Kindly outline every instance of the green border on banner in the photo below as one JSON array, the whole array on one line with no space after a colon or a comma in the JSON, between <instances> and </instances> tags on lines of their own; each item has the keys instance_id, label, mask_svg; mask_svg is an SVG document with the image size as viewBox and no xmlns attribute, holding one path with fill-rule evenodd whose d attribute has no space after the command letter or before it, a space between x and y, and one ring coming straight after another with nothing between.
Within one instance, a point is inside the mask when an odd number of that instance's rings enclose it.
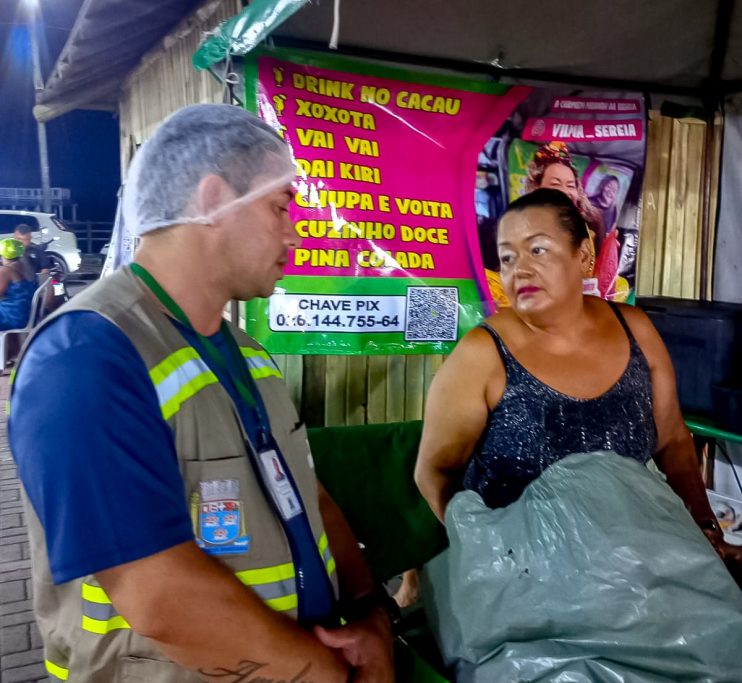
<instances>
[{"instance_id":1,"label":"green border on banner","mask_svg":"<svg viewBox=\"0 0 742 683\"><path fill-rule=\"evenodd\" d=\"M244 58L245 109L257 114L258 60L262 57L269 57L306 66L342 71L350 73L394 80L422 85L434 86L484 94L500 95L506 93L511 86L482 78L478 79L449 73L416 71L413 64L406 66L396 66L374 62L341 54L331 54L301 49L261 47L253 51Z\"/></svg>"},{"instance_id":2,"label":"green border on banner","mask_svg":"<svg viewBox=\"0 0 742 683\"><path fill-rule=\"evenodd\" d=\"M285 332L273 332L269 326L269 299L256 299L244 304L246 331L263 344L269 352L277 354L327 354L350 355L433 354L450 353L460 338L483 319L483 304L475 280L460 279L428 278L424 279L400 277L380 278L362 278L319 276L286 276L277 286L278 291L284 290L288 294L315 294L349 296L406 296L408 287L454 287L458 289L458 325L456 341L405 341L404 332L305 332L301 331Z\"/></svg>"}]
</instances>

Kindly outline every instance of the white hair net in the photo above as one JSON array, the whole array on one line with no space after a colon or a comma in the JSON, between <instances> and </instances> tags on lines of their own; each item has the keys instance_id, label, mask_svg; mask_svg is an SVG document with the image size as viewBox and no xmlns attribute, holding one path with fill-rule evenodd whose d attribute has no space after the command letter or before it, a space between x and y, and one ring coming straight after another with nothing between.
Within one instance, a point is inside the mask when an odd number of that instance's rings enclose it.
<instances>
[{"instance_id":1,"label":"white hair net","mask_svg":"<svg viewBox=\"0 0 742 683\"><path fill-rule=\"evenodd\" d=\"M202 104L182 108L167 118L136 153L128 171L123 197L123 222L132 234L139 236L160 228L181 224L209 224L223 211L237 204L246 204L296 179L296 167L288 147L271 127L256 116L236 106L224 104ZM237 195L236 199L206 215L199 213L193 202L200 181L209 174L218 175L226 181Z\"/></svg>"}]
</instances>

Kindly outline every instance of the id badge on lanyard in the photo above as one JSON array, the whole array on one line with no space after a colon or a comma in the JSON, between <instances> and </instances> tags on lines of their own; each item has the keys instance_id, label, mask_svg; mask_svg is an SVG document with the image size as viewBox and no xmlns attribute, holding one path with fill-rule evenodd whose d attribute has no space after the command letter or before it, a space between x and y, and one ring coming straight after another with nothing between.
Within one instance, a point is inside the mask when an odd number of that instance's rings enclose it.
<instances>
[{"instance_id":1,"label":"id badge on lanyard","mask_svg":"<svg viewBox=\"0 0 742 683\"><path fill-rule=\"evenodd\" d=\"M304 512L300 497L295 487L291 474L287 471L284 458L277 443L272 435L268 416L254 382L243 362L240 350L224 322L222 322L222 334L233 356L236 367L243 368L242 377L232 377L233 384L245 406L257 419L259 430L259 445L253 443L246 429L244 431L247 450L250 458L271 497L277 511L285 522ZM227 377L231 375L229 368L212 342L194 329L184 312L145 268L135 262L130 267L133 273L145 283L168 311L182 324L193 330L205 352Z\"/></svg>"},{"instance_id":2,"label":"id badge on lanyard","mask_svg":"<svg viewBox=\"0 0 742 683\"><path fill-rule=\"evenodd\" d=\"M244 431L248 457L251 458L259 476L268 492L279 515L286 522L305 511L291 475L287 470L285 459L271 431L269 417L253 379L245 372L244 384L250 387L255 396L255 404L253 411L259 426L259 444L253 443L247 430ZM238 349L233 349L237 362L243 362ZM228 343L233 342L230 335Z\"/></svg>"},{"instance_id":3,"label":"id badge on lanyard","mask_svg":"<svg viewBox=\"0 0 742 683\"><path fill-rule=\"evenodd\" d=\"M253 443L249 433L244 426L245 445L250 459L271 498L277 512L285 522L305 512L291 474L287 470L286 461L271 431L268 415L254 381L246 372L243 383L254 392L254 406L246 406L248 410L252 409L253 415L257 418L259 439L257 444ZM238 357L235 362L242 362L242 358Z\"/></svg>"},{"instance_id":4,"label":"id badge on lanyard","mask_svg":"<svg viewBox=\"0 0 742 683\"><path fill-rule=\"evenodd\" d=\"M273 500L275 507L285 521L289 520L303 512L299 497L290 478L283 465L284 460L275 448L265 448L257 452L257 459L263 481Z\"/></svg>"}]
</instances>

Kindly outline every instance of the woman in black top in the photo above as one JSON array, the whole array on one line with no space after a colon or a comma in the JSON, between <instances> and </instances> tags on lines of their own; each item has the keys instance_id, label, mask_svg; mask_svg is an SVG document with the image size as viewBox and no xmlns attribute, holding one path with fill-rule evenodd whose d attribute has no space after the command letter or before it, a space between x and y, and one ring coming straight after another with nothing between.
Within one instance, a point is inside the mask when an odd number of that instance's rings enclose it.
<instances>
[{"instance_id":1,"label":"woman in black top","mask_svg":"<svg viewBox=\"0 0 742 683\"><path fill-rule=\"evenodd\" d=\"M570 199L558 190L539 189L513 202L501 219L497 236L503 286L512 304L466 335L435 377L428 394L425 423L415 477L421 491L440 521L451 498L461 487L477 491L490 507L504 507L518 498L526 486L551 464L572 453L608 450L645 463L651 456L719 553L730 558L741 551L725 543L706 496L690 434L684 424L677 399L673 367L659 335L641 310L582 295L582 279L594 266L586 224Z\"/></svg>"}]
</instances>

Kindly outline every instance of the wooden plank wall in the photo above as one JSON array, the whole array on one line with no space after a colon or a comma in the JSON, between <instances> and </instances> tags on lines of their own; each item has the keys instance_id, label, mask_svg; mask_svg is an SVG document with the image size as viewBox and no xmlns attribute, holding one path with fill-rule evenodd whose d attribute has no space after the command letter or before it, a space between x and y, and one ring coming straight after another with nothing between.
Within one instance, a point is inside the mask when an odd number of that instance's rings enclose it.
<instances>
[{"instance_id":1,"label":"wooden plank wall","mask_svg":"<svg viewBox=\"0 0 742 683\"><path fill-rule=\"evenodd\" d=\"M638 267L638 293L696 297L699 289L701 180L706 123L694 119L672 120L651 112ZM427 389L444 356L280 356L276 358L303 419L310 427L391 422L422 419ZM123 90L120 104L122 169L126 168L136 145L142 143L161 120L181 106L192 103L223 101L223 88L208 74L194 71L190 61L203 33L240 10L240 0L216 0L203 7L212 13L188 18L128 79ZM715 164L717 168L720 153L721 121L716 121ZM716 206L716 180L712 201Z\"/></svg>"},{"instance_id":2,"label":"wooden plank wall","mask_svg":"<svg viewBox=\"0 0 742 683\"><path fill-rule=\"evenodd\" d=\"M205 33L213 30L215 26L238 13L242 8L242 0L210 0L189 16L151 52L145 56L138 68L129 76L123 85L119 102L121 165L123 178L134 150L149 137L159 123L178 108L189 104L219 102L223 101L224 88L209 72L195 70L192 65L192 59Z\"/></svg>"},{"instance_id":3,"label":"wooden plank wall","mask_svg":"<svg viewBox=\"0 0 742 683\"><path fill-rule=\"evenodd\" d=\"M391 422L422 419L427 391L435 373L445 358L441 355L427 355L345 356L330 355L326 356L275 356L305 423L311 426L328 426Z\"/></svg>"},{"instance_id":4,"label":"wooden plank wall","mask_svg":"<svg viewBox=\"0 0 742 683\"><path fill-rule=\"evenodd\" d=\"M658 295L697 299L700 293L701 228L702 224L703 170L707 123L698 119L673 119L652 111L650 117L646 169L644 184L637 279L637 291L639 295ZM722 119L718 116L714 122L713 173L711 187L711 247L709 251L709 286L707 294L711 294L713 255L713 232L716 221L722 130Z\"/></svg>"}]
</instances>

